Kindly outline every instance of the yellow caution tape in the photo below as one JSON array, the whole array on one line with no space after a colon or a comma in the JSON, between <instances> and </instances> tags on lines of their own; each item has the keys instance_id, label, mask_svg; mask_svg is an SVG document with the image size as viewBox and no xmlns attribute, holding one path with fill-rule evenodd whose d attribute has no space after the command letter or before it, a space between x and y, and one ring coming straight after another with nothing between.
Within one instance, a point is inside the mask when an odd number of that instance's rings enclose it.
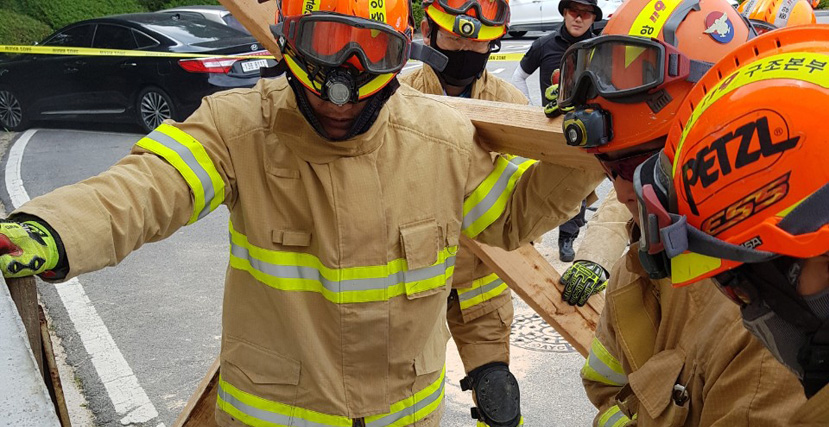
<instances>
[{"instance_id":1,"label":"yellow caution tape","mask_svg":"<svg viewBox=\"0 0 829 427\"><path fill-rule=\"evenodd\" d=\"M212 55L170 52L165 52L134 50L125 50L90 48L71 47L12 45L0 45L0 53L23 54L58 55L85 56L110 56L133 57L158 57L181 58L224 58L247 59L275 59L272 55ZM495 53L490 55L489 61L520 61L525 53Z\"/></svg>"},{"instance_id":2,"label":"yellow caution tape","mask_svg":"<svg viewBox=\"0 0 829 427\"><path fill-rule=\"evenodd\" d=\"M274 59L274 56L246 55L213 55L167 52L146 51L138 50L125 50L71 47L41 46L28 46L0 45L0 53L27 54L56 55L87 56L112 56L135 57L160 57L183 58L224 58L247 59Z\"/></svg>"}]
</instances>

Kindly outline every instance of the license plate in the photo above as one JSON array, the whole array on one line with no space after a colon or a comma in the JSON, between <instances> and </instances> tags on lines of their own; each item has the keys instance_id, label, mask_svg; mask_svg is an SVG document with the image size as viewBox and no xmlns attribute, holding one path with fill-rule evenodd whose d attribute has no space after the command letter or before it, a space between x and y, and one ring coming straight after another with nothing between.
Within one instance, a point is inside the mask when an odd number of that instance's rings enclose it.
<instances>
[{"instance_id":1,"label":"license plate","mask_svg":"<svg viewBox=\"0 0 829 427\"><path fill-rule=\"evenodd\" d=\"M253 60L242 62L241 66L244 72L249 72L256 71L263 67L267 67L267 60L261 59L263 60Z\"/></svg>"}]
</instances>

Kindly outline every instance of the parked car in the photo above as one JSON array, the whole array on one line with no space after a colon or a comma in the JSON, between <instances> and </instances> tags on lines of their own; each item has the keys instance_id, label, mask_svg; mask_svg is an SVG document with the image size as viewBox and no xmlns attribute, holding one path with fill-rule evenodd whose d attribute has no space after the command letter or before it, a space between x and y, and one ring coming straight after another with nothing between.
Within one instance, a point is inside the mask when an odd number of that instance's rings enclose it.
<instances>
[{"instance_id":1,"label":"parked car","mask_svg":"<svg viewBox=\"0 0 829 427\"><path fill-rule=\"evenodd\" d=\"M253 86L259 79L260 67L276 65L271 59L235 59L226 55L269 55L254 38L229 27L189 14L142 13L119 15L82 21L67 26L48 37L40 44L44 46L79 47L215 55L208 58L196 58L41 55L30 54L7 56L0 59L0 128L23 130L36 120L72 120L118 122L136 121L146 132L152 130L165 119L183 120L197 108L204 96L226 89Z\"/></svg>"},{"instance_id":2,"label":"parked car","mask_svg":"<svg viewBox=\"0 0 829 427\"><path fill-rule=\"evenodd\" d=\"M509 30L509 35L513 37L522 37L529 31L551 31L556 29L561 22L563 22L563 18L558 9L559 0L510 0L510 6L511 16ZM605 20L622 4L624 0L598 0L598 5L602 10ZM600 28L605 25L601 22Z\"/></svg>"},{"instance_id":3,"label":"parked car","mask_svg":"<svg viewBox=\"0 0 829 427\"><path fill-rule=\"evenodd\" d=\"M158 13L181 13L181 12L198 14L204 18L220 24L230 26L230 27L248 34L250 34L248 30L225 8L223 6L213 5L204 5L202 6L182 6L158 11Z\"/></svg>"}]
</instances>

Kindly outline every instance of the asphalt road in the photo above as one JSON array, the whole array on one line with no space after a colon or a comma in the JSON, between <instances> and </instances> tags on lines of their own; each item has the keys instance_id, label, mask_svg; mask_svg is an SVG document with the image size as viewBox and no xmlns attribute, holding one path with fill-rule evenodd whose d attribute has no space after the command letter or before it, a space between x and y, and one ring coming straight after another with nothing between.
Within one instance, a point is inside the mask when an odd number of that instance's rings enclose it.
<instances>
[{"instance_id":1,"label":"asphalt road","mask_svg":"<svg viewBox=\"0 0 829 427\"><path fill-rule=\"evenodd\" d=\"M105 426L134 425L148 426L171 425L219 351L221 306L224 274L227 263L227 211L222 207L204 220L178 231L172 238L140 248L117 266L81 276L78 280L58 285L42 283L38 286L56 332L64 346L67 363L75 370L74 378L95 418L93 424ZM578 374L584 359L520 300L516 300L516 319L513 329L512 368L520 382L526 426L558 426L589 425L595 412L584 394ZM84 126L87 130L50 127L19 135L11 151L4 156L2 165L7 175L18 168L25 194L7 178L0 198L9 211L19 202L100 173L123 156L140 137L133 128ZM457 427L474 425L469 417L470 394L461 392L458 383L464 372L452 342L448 352L445 426ZM509 80L517 62L491 62L487 68L494 74ZM504 41L502 53L524 52L535 37ZM540 248L562 270L562 265L556 262L555 235L552 231ZM537 75L528 81L535 104L540 102Z\"/></svg>"}]
</instances>

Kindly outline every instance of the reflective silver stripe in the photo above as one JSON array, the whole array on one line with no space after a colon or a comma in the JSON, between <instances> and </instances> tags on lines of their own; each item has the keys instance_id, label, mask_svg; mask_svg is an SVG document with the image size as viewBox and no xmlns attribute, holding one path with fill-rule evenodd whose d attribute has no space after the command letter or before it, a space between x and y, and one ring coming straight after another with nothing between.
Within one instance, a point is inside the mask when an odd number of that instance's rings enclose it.
<instances>
[{"instance_id":1,"label":"reflective silver stripe","mask_svg":"<svg viewBox=\"0 0 829 427\"><path fill-rule=\"evenodd\" d=\"M514 157L508 161L508 163L495 184L488 194L474 207L464 216L463 220L462 229L466 229L483 216L496 202L506 189L512 176L519 170L519 165L529 160L522 157Z\"/></svg>"},{"instance_id":2,"label":"reflective silver stripe","mask_svg":"<svg viewBox=\"0 0 829 427\"><path fill-rule=\"evenodd\" d=\"M628 383L626 375L618 373L598 358L593 351L590 351L587 363L593 370L606 379L618 385L623 385Z\"/></svg>"},{"instance_id":3,"label":"reflective silver stripe","mask_svg":"<svg viewBox=\"0 0 829 427\"><path fill-rule=\"evenodd\" d=\"M742 14L744 17L748 18L751 13L753 9L755 4L758 0L748 0L744 7Z\"/></svg>"},{"instance_id":4,"label":"reflective silver stripe","mask_svg":"<svg viewBox=\"0 0 829 427\"><path fill-rule=\"evenodd\" d=\"M445 380L441 382L440 387L430 395L419 401L415 402L413 406L407 407L398 412L389 414L379 419L366 423L366 427L382 427L390 425L403 418L406 416L412 416L422 408L427 406L440 398L444 388Z\"/></svg>"},{"instance_id":5,"label":"reflective silver stripe","mask_svg":"<svg viewBox=\"0 0 829 427\"><path fill-rule=\"evenodd\" d=\"M245 414L258 419L280 425L304 427L330 427L329 425L317 423L300 418L291 417L281 414L260 409L246 404L225 391L220 385L218 392L219 397L226 402Z\"/></svg>"},{"instance_id":6,"label":"reflective silver stripe","mask_svg":"<svg viewBox=\"0 0 829 427\"><path fill-rule=\"evenodd\" d=\"M782 28L786 27L793 11L793 9L798 0L783 0L783 2L779 8L778 13L775 17L774 25L778 28Z\"/></svg>"},{"instance_id":7,"label":"reflective silver stripe","mask_svg":"<svg viewBox=\"0 0 829 427\"><path fill-rule=\"evenodd\" d=\"M306 279L320 282L324 288L332 292L378 290L385 289L401 283L407 283L430 279L446 274L446 270L455 265L455 256L448 257L443 263L436 265L413 270L396 272L386 277L333 281L323 277L318 269L310 267L290 265L277 265L252 257L246 248L231 242L231 254L235 257L248 260L253 269L273 277L288 279Z\"/></svg>"},{"instance_id":8,"label":"reflective silver stripe","mask_svg":"<svg viewBox=\"0 0 829 427\"><path fill-rule=\"evenodd\" d=\"M611 427L615 426L617 422L621 421L623 419L627 419L627 416L620 410L619 410L614 414L602 424L598 427ZM608 411L612 409L613 408L609 409L608 410Z\"/></svg>"},{"instance_id":9,"label":"reflective silver stripe","mask_svg":"<svg viewBox=\"0 0 829 427\"><path fill-rule=\"evenodd\" d=\"M210 207L215 195L215 190L211 178L194 156L190 149L169 136L157 130L155 130L145 137L151 139L167 147L176 152L198 178L204 190L204 201L205 205L198 215L198 219L201 219L210 213Z\"/></svg>"},{"instance_id":10,"label":"reflective silver stripe","mask_svg":"<svg viewBox=\"0 0 829 427\"><path fill-rule=\"evenodd\" d=\"M488 284L472 290L463 293L458 295L459 301L466 301L473 298L480 296L496 288L505 282L499 278Z\"/></svg>"}]
</instances>

